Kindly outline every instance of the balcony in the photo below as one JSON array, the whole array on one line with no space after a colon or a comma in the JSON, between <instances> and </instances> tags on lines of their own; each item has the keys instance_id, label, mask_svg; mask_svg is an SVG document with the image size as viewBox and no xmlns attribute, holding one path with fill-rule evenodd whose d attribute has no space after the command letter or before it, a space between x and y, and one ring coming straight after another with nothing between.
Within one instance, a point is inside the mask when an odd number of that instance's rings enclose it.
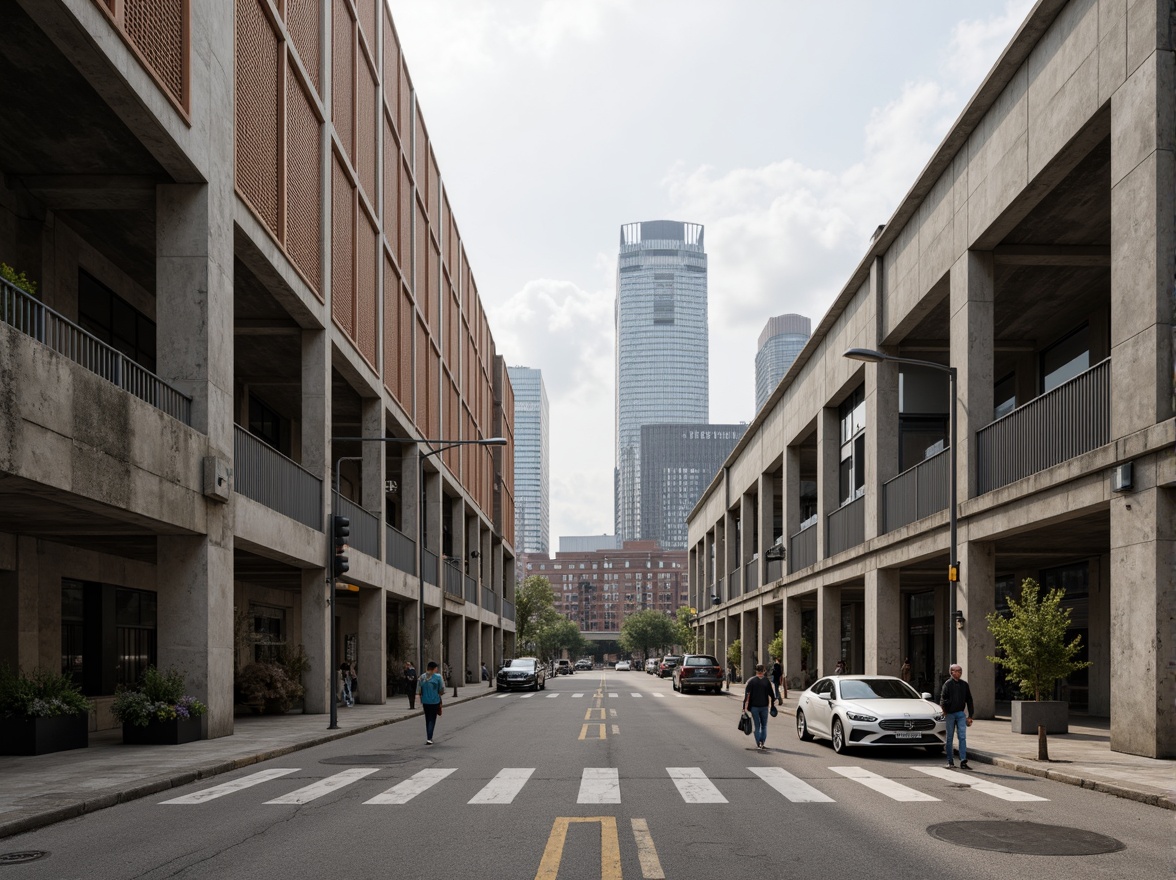
<instances>
[{"instance_id":1,"label":"balcony","mask_svg":"<svg viewBox=\"0 0 1176 880\"><path fill-rule=\"evenodd\" d=\"M818 548L816 523L815 518L809 525L798 532L790 536L788 555L788 572L792 573L808 567L816 563L818 558Z\"/></svg>"},{"instance_id":2,"label":"balcony","mask_svg":"<svg viewBox=\"0 0 1176 880\"><path fill-rule=\"evenodd\" d=\"M478 600L478 588L476 580L468 575L464 575L464 598L468 602L476 605Z\"/></svg>"},{"instance_id":3,"label":"balcony","mask_svg":"<svg viewBox=\"0 0 1176 880\"><path fill-rule=\"evenodd\" d=\"M863 543L865 539L865 499L863 494L827 516L827 553L831 556Z\"/></svg>"},{"instance_id":4,"label":"balcony","mask_svg":"<svg viewBox=\"0 0 1176 880\"><path fill-rule=\"evenodd\" d=\"M1100 447L1110 441L1110 398L1111 364L1108 358L1067 382L1027 403L977 431L977 471L978 491L984 494Z\"/></svg>"},{"instance_id":5,"label":"balcony","mask_svg":"<svg viewBox=\"0 0 1176 880\"><path fill-rule=\"evenodd\" d=\"M457 599L464 599L463 586L463 573L459 567L447 559L443 562L444 580L444 592Z\"/></svg>"},{"instance_id":6,"label":"balcony","mask_svg":"<svg viewBox=\"0 0 1176 880\"><path fill-rule=\"evenodd\" d=\"M390 525L386 525L387 551L387 563L393 567L414 575L416 570L415 541Z\"/></svg>"},{"instance_id":7,"label":"balcony","mask_svg":"<svg viewBox=\"0 0 1176 880\"><path fill-rule=\"evenodd\" d=\"M502 602L502 615L504 619L509 620L513 622L515 619L515 604L504 599Z\"/></svg>"},{"instance_id":8,"label":"balcony","mask_svg":"<svg viewBox=\"0 0 1176 880\"><path fill-rule=\"evenodd\" d=\"M487 587L482 587L482 607L492 613L499 614L499 597L493 590Z\"/></svg>"},{"instance_id":9,"label":"balcony","mask_svg":"<svg viewBox=\"0 0 1176 880\"><path fill-rule=\"evenodd\" d=\"M0 278L0 320L113 384L187 425L191 426L191 399L115 349L91 335L27 293Z\"/></svg>"},{"instance_id":10,"label":"balcony","mask_svg":"<svg viewBox=\"0 0 1176 880\"><path fill-rule=\"evenodd\" d=\"M438 556L434 553L426 548L421 550L421 558L424 577L424 581L429 584L438 585Z\"/></svg>"},{"instance_id":11,"label":"balcony","mask_svg":"<svg viewBox=\"0 0 1176 880\"><path fill-rule=\"evenodd\" d=\"M335 502L338 513L349 518L350 522L350 535L348 539L349 546L374 558L379 558L378 535L379 518L343 496L335 495Z\"/></svg>"},{"instance_id":12,"label":"balcony","mask_svg":"<svg viewBox=\"0 0 1176 880\"><path fill-rule=\"evenodd\" d=\"M234 491L316 530L322 530L322 481L239 425L234 425Z\"/></svg>"},{"instance_id":13,"label":"balcony","mask_svg":"<svg viewBox=\"0 0 1176 880\"><path fill-rule=\"evenodd\" d=\"M950 449L945 449L883 484L884 531L889 532L916 521L948 507L950 490Z\"/></svg>"}]
</instances>

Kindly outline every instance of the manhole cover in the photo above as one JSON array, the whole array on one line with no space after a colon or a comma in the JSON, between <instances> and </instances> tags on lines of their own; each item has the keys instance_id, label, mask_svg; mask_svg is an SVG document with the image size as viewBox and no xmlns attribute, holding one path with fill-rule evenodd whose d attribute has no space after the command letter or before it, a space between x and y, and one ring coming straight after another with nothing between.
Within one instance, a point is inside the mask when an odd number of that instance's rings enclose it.
<instances>
[{"instance_id":1,"label":"manhole cover","mask_svg":"<svg viewBox=\"0 0 1176 880\"><path fill-rule=\"evenodd\" d=\"M30 862L40 859L48 855L47 851L20 851L0 854L0 865L16 864Z\"/></svg>"},{"instance_id":2,"label":"manhole cover","mask_svg":"<svg viewBox=\"0 0 1176 880\"><path fill-rule=\"evenodd\" d=\"M1115 852L1125 848L1125 844L1113 838L1083 829L1048 825L1030 822L992 820L951 822L930 826L927 830L934 838L965 847L1006 853L1054 856L1076 856Z\"/></svg>"},{"instance_id":3,"label":"manhole cover","mask_svg":"<svg viewBox=\"0 0 1176 880\"><path fill-rule=\"evenodd\" d=\"M376 754L370 755L338 756L322 759L318 763L334 765L388 765L404 763L410 760L408 756L388 754Z\"/></svg>"}]
</instances>

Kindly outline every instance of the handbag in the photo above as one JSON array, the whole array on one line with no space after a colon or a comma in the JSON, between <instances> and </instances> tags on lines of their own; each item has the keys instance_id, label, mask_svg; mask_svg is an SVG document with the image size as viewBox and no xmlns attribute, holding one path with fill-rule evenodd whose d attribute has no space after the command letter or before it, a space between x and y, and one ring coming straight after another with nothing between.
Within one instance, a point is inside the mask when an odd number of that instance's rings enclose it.
<instances>
[{"instance_id":1,"label":"handbag","mask_svg":"<svg viewBox=\"0 0 1176 880\"><path fill-rule=\"evenodd\" d=\"M753 724L751 716L747 711L743 711L738 722L738 729L746 735L751 735L753 728Z\"/></svg>"},{"instance_id":2,"label":"handbag","mask_svg":"<svg viewBox=\"0 0 1176 880\"><path fill-rule=\"evenodd\" d=\"M441 716L443 711L443 707L442 703L438 702L437 715Z\"/></svg>"},{"instance_id":3,"label":"handbag","mask_svg":"<svg viewBox=\"0 0 1176 880\"><path fill-rule=\"evenodd\" d=\"M777 717L779 713L777 707L773 702L770 706L769 713L771 717Z\"/></svg>"}]
</instances>

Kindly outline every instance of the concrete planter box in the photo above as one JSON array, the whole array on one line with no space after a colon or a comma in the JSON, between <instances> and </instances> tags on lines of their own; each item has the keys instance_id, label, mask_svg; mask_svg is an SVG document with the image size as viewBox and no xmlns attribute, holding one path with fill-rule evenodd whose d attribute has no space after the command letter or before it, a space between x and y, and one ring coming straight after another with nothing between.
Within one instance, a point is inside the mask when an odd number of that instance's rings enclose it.
<instances>
[{"instance_id":1,"label":"concrete planter box","mask_svg":"<svg viewBox=\"0 0 1176 880\"><path fill-rule=\"evenodd\" d=\"M178 718L167 721L154 721L145 726L140 726L123 723L123 744L142 745L171 745L187 743L202 739L202 719L198 717L182 719Z\"/></svg>"},{"instance_id":2,"label":"concrete planter box","mask_svg":"<svg viewBox=\"0 0 1176 880\"><path fill-rule=\"evenodd\" d=\"M1011 708L1012 733L1037 735L1039 725L1044 725L1047 734L1068 734L1068 703L1061 701L1012 701Z\"/></svg>"},{"instance_id":3,"label":"concrete planter box","mask_svg":"<svg viewBox=\"0 0 1176 880\"><path fill-rule=\"evenodd\" d=\"M0 718L0 755L37 755L88 747L89 713L75 715L51 717L21 718Z\"/></svg>"}]
</instances>

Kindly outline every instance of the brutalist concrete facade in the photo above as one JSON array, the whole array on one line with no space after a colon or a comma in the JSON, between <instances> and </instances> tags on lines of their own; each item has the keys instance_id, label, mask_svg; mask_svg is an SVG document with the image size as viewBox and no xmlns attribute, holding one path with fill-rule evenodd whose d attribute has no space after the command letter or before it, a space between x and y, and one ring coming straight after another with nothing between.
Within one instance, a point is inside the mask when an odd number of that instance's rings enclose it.
<instances>
[{"instance_id":1,"label":"brutalist concrete facade","mask_svg":"<svg viewBox=\"0 0 1176 880\"><path fill-rule=\"evenodd\" d=\"M512 399L388 12L377 0L150 2L130 6L121 0L0 0L0 100L11 123L0 137L0 259L36 285L35 295L0 282L0 661L71 672L98 701L96 727L110 726L109 695L149 662L183 670L192 693L208 703L207 736L233 732L235 674L247 663L303 650L307 657L305 711L327 712L339 661L358 662L360 701L382 702L418 648L417 621L424 617L424 657L473 670L513 650ZM332 511L350 516L348 591L327 611L328 516ZM477 445L504 436L507 446Z\"/></svg>"},{"instance_id":2,"label":"brutalist concrete facade","mask_svg":"<svg viewBox=\"0 0 1176 880\"><path fill-rule=\"evenodd\" d=\"M1066 588L1075 632L1082 635L1091 667L1060 690L1072 709L1110 717L1112 749L1155 757L1176 757L1176 561L1173 371L1173 279L1176 275L1176 71L1172 4L1041 0L1030 14L817 326L811 339L690 516L691 595L706 642L720 652L737 637L763 654L772 635L783 630L787 673L795 684L829 672L844 657L851 671L895 674L909 656L918 681L932 690L945 674L952 639L983 716L1013 695L987 658L995 649L985 620L1028 577ZM864 363L842 356L853 347L954 367L958 373L958 622L948 620L950 449L943 450L949 411L946 374L889 362Z\"/></svg>"}]
</instances>

